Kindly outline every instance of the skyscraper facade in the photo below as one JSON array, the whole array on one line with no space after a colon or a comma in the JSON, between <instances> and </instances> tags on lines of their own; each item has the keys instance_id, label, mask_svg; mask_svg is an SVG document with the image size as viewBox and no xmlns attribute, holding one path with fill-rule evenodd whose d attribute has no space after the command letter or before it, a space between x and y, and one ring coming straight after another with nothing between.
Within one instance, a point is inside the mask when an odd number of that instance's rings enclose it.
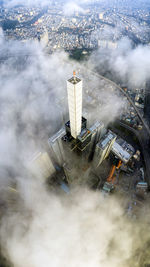
<instances>
[{"instance_id":1,"label":"skyscraper facade","mask_svg":"<svg viewBox=\"0 0 150 267\"><path fill-rule=\"evenodd\" d=\"M72 138L73 136L76 140L77 136L81 133L81 128L82 110L82 81L78 78L76 77L75 72L74 73L73 77L68 80L67 83L68 100L69 110L70 124L71 132Z\"/></svg>"}]
</instances>

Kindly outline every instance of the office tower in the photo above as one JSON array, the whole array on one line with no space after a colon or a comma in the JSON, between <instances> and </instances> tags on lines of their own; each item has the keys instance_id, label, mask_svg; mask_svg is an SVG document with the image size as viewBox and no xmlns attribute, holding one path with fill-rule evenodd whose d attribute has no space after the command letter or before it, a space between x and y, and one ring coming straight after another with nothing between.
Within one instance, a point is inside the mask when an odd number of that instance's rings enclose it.
<instances>
[{"instance_id":1,"label":"office tower","mask_svg":"<svg viewBox=\"0 0 150 267\"><path fill-rule=\"evenodd\" d=\"M64 152L62 142L62 138L65 134L66 132L64 128L61 129L54 135L50 138L49 137L48 142L50 149L53 161L57 164L61 166L64 162Z\"/></svg>"},{"instance_id":2,"label":"office tower","mask_svg":"<svg viewBox=\"0 0 150 267\"><path fill-rule=\"evenodd\" d=\"M29 163L29 168L33 175L39 177L45 178L45 179L51 176L55 173L55 169L49 156L47 152L36 152L32 157Z\"/></svg>"},{"instance_id":3,"label":"office tower","mask_svg":"<svg viewBox=\"0 0 150 267\"><path fill-rule=\"evenodd\" d=\"M108 157L108 156L115 141L117 136L113 132L109 131L108 132L100 141L96 146L95 150L94 161L94 165L99 166L106 157Z\"/></svg>"},{"instance_id":4,"label":"office tower","mask_svg":"<svg viewBox=\"0 0 150 267\"><path fill-rule=\"evenodd\" d=\"M91 141L89 151L90 152L89 157L89 161L91 161L93 159L95 151L96 144L99 142L101 137L106 133L106 129L104 128L104 124L101 122L96 121L98 122L94 123L94 125L92 125L89 129L91 133Z\"/></svg>"}]
</instances>

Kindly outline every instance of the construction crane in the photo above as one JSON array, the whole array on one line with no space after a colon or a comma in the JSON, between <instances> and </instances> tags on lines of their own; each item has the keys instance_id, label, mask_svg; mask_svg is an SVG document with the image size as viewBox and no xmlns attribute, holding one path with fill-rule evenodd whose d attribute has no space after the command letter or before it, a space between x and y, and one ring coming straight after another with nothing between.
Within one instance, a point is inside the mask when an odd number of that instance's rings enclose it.
<instances>
[{"instance_id":1,"label":"construction crane","mask_svg":"<svg viewBox=\"0 0 150 267\"><path fill-rule=\"evenodd\" d=\"M115 173L116 167L114 164L111 169L108 177L107 178L107 182L112 182L114 173Z\"/></svg>"},{"instance_id":2,"label":"construction crane","mask_svg":"<svg viewBox=\"0 0 150 267\"><path fill-rule=\"evenodd\" d=\"M108 182L114 183L115 178L114 175L116 169L119 169L122 163L122 162L120 159L117 166L115 165L112 166L111 170L107 179L107 183Z\"/></svg>"},{"instance_id":3,"label":"construction crane","mask_svg":"<svg viewBox=\"0 0 150 267\"><path fill-rule=\"evenodd\" d=\"M114 189L114 184L116 176L115 178L114 174L116 169L119 169L122 163L122 162L120 159L118 163L116 167L116 165L113 165L111 169L108 177L107 178L106 182L104 183L103 190L104 192L109 193L113 191Z\"/></svg>"}]
</instances>

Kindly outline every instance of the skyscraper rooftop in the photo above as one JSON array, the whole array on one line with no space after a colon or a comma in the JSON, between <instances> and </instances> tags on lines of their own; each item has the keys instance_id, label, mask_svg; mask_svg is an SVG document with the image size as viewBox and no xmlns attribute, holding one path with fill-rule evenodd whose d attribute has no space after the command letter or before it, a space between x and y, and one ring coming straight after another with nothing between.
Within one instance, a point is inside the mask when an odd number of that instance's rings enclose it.
<instances>
[{"instance_id":1,"label":"skyscraper rooftop","mask_svg":"<svg viewBox=\"0 0 150 267\"><path fill-rule=\"evenodd\" d=\"M74 76L67 81L73 84L76 84L80 82L82 80L80 79L75 76Z\"/></svg>"}]
</instances>

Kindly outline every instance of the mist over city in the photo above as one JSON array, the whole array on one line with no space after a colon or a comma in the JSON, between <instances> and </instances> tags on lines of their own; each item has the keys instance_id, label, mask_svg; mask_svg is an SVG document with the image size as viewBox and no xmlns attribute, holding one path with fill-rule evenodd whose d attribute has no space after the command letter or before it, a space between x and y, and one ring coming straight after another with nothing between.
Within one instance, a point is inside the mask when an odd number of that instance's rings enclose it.
<instances>
[{"instance_id":1,"label":"mist over city","mask_svg":"<svg viewBox=\"0 0 150 267\"><path fill-rule=\"evenodd\" d=\"M75 0L45 1L3 0L0 4L0 163L0 266L5 267L75 267L146 267L150 265L150 129L150 2L145 0L134 1L122 0Z\"/></svg>"}]
</instances>

